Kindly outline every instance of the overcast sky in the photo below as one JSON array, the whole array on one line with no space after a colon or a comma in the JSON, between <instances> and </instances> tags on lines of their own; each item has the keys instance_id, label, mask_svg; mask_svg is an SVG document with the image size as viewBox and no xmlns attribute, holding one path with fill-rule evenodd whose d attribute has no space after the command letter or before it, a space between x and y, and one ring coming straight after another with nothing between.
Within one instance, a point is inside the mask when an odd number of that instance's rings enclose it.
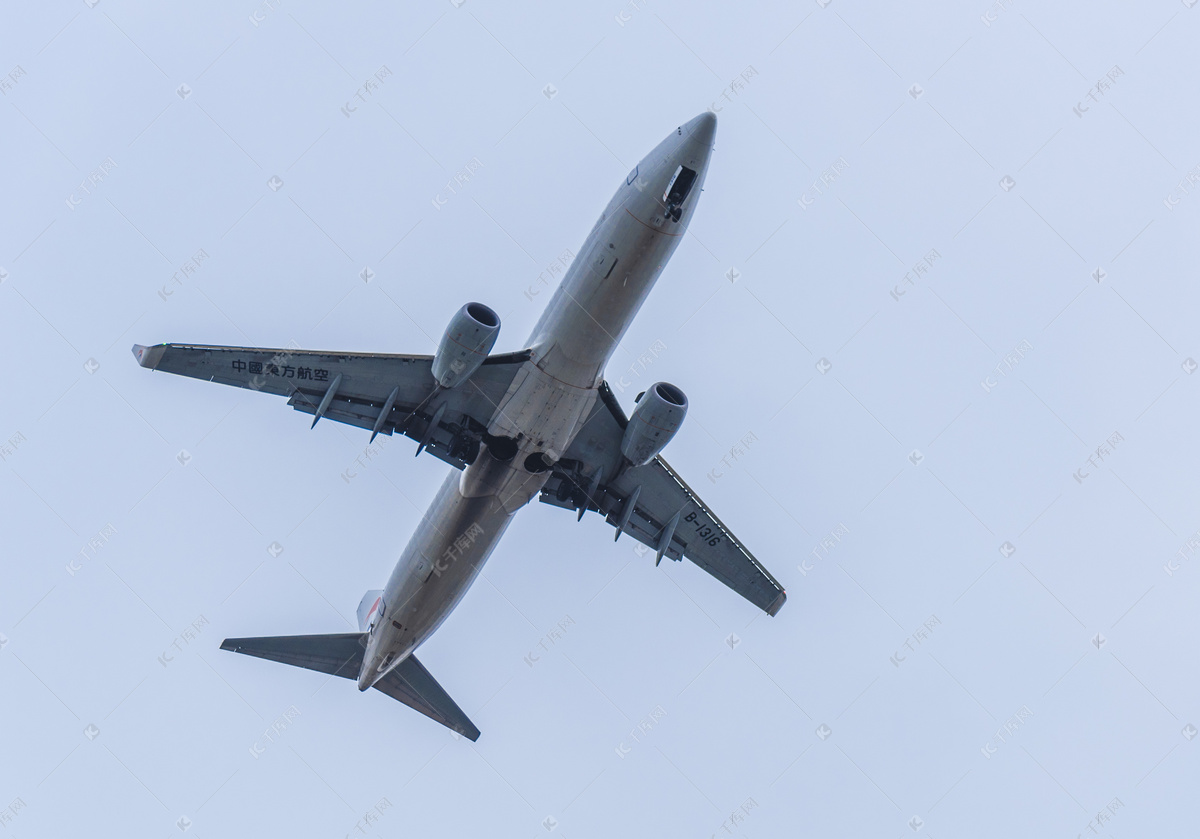
<instances>
[{"instance_id":1,"label":"overcast sky","mask_svg":"<svg viewBox=\"0 0 1200 839\"><path fill-rule=\"evenodd\" d=\"M0 345L7 360L0 423L3 583L0 587L0 836L597 836L1158 836L1190 823L1198 781L1200 572L1196 342L1200 119L1194 106L1200 12L1191 2L885 2L500 4L491 2L158 4L93 1L7 5L1 30ZM281 399L139 369L129 345L181 342L427 354L464 301L486 302L504 319L497 351L519 350L550 294L538 278L577 248L628 170L676 126L709 108L719 114L716 146L694 223L608 368L623 405L657 379L681 386L692 410L665 456L788 590L788 604L771 619L688 562L654 564L600 521L536 502L520 514L467 596L419 657L484 733L474 745L377 692L360 695L351 682L219 651L223 637L351 631L361 594L382 585L448 468L412 443L326 422L313 429Z\"/></svg>"}]
</instances>

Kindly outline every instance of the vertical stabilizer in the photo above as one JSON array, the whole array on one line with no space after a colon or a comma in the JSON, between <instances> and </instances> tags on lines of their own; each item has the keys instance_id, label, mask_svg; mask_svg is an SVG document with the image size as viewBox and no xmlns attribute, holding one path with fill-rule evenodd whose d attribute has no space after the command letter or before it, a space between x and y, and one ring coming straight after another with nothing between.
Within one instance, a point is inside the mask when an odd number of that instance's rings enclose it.
<instances>
[{"instance_id":1,"label":"vertical stabilizer","mask_svg":"<svg viewBox=\"0 0 1200 839\"><path fill-rule=\"evenodd\" d=\"M367 632L370 628L382 615L384 608L382 598L383 590L369 590L364 595L357 609L358 627L361 632Z\"/></svg>"}]
</instances>

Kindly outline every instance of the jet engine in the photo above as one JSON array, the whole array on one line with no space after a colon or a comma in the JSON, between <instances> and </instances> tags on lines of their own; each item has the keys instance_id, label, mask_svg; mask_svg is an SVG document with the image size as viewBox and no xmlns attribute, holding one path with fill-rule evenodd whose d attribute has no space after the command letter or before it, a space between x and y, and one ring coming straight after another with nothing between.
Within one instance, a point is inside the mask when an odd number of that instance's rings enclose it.
<instances>
[{"instance_id":1,"label":"jet engine","mask_svg":"<svg viewBox=\"0 0 1200 839\"><path fill-rule=\"evenodd\" d=\"M496 342L500 326L500 318L489 306L476 302L470 302L463 306L453 317L442 338L432 364L432 374L442 388L453 388L465 381L479 368Z\"/></svg>"},{"instance_id":2,"label":"jet engine","mask_svg":"<svg viewBox=\"0 0 1200 839\"><path fill-rule=\"evenodd\" d=\"M668 444L680 427L687 411L687 398L679 388L668 383L660 382L654 384L640 397L625 430L621 444L621 451L625 458L637 467L649 462Z\"/></svg>"}]
</instances>

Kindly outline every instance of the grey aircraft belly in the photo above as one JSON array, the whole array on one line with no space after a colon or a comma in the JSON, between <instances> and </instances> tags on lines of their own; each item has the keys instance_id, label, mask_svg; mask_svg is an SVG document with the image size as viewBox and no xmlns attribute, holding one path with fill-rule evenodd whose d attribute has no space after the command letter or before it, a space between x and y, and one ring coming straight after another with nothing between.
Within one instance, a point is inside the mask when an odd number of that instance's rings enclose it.
<instances>
[{"instance_id":1,"label":"grey aircraft belly","mask_svg":"<svg viewBox=\"0 0 1200 839\"><path fill-rule=\"evenodd\" d=\"M627 418L603 377L605 365L684 234L701 194L715 135L716 117L707 112L676 129L631 171L603 212L520 352L491 354L501 324L498 315L484 304L470 302L455 314L433 356L373 354L172 344L132 348L141 366L285 396L295 410L360 427L374 435L402 433L453 466L382 590L367 591L358 608L359 633L226 639L221 648L357 680L360 691L374 687L474 741L480 731L412 654L460 602L517 512L535 497L578 514L597 510L613 527L655 550L656 560L687 558L772 616L787 599L784 590L659 455L681 425L688 406L683 391L663 381L649 386Z\"/></svg>"}]
</instances>

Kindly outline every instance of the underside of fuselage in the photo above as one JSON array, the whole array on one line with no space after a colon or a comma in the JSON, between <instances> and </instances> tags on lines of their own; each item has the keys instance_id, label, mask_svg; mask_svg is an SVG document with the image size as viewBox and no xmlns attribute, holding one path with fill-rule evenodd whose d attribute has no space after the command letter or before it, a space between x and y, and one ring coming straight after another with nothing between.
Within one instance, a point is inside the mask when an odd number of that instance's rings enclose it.
<instances>
[{"instance_id":1,"label":"underside of fuselage","mask_svg":"<svg viewBox=\"0 0 1200 839\"><path fill-rule=\"evenodd\" d=\"M605 208L528 340L531 355L496 408L487 432L493 443L484 445L475 461L446 479L395 568L383 595L383 616L372 626L358 681L359 690L367 690L401 662L442 623L470 586L506 529L512 515L537 495L549 476L549 468L566 451L596 398L604 367L687 229L702 188L715 135L716 117L707 112L675 130L635 167Z\"/></svg>"}]
</instances>

